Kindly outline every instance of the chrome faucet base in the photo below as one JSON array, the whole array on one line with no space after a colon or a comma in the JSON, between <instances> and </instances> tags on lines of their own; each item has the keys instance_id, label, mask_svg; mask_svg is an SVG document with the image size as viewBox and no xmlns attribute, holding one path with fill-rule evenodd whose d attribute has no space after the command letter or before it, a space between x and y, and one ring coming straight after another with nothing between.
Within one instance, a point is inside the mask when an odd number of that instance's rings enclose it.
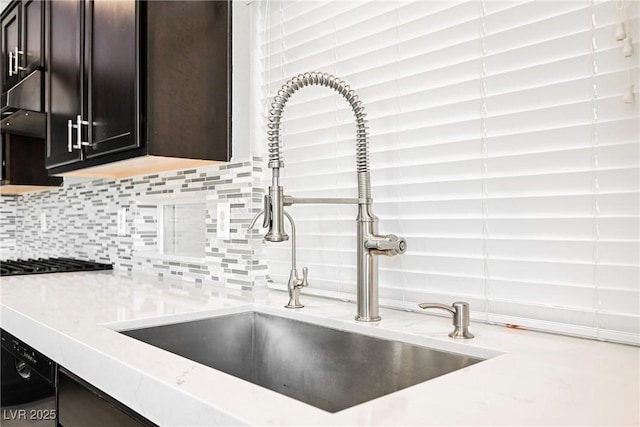
<instances>
[{"instance_id":1,"label":"chrome faucet base","mask_svg":"<svg viewBox=\"0 0 640 427\"><path fill-rule=\"evenodd\" d=\"M304 308L304 305L300 304L297 305L293 304L288 304L283 307L290 309L295 309Z\"/></svg>"},{"instance_id":2,"label":"chrome faucet base","mask_svg":"<svg viewBox=\"0 0 640 427\"><path fill-rule=\"evenodd\" d=\"M468 331L469 330L465 327L460 327L456 326L453 332L449 333L448 336L452 338L459 339L470 339L474 338L474 335Z\"/></svg>"},{"instance_id":3,"label":"chrome faucet base","mask_svg":"<svg viewBox=\"0 0 640 427\"><path fill-rule=\"evenodd\" d=\"M381 320L381 316L371 317L366 317L357 315L353 318L357 321L364 322L377 322Z\"/></svg>"}]
</instances>

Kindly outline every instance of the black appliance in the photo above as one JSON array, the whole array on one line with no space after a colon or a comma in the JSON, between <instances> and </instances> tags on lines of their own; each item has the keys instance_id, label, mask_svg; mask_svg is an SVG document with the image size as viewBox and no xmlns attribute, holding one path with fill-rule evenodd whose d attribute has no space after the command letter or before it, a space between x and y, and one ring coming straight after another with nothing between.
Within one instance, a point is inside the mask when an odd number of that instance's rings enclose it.
<instances>
[{"instance_id":1,"label":"black appliance","mask_svg":"<svg viewBox=\"0 0 640 427\"><path fill-rule=\"evenodd\" d=\"M111 264L100 263L89 261L80 260L68 258L37 258L39 259L13 260L0 261L0 276L10 276L32 274L87 271L106 270L110 270L113 268Z\"/></svg>"},{"instance_id":2,"label":"black appliance","mask_svg":"<svg viewBox=\"0 0 640 427\"><path fill-rule=\"evenodd\" d=\"M31 426L35 427L56 425L56 364L50 359L9 333L0 328L1 344L0 362L1 366L0 379L1 386L0 395L1 407L0 424L5 427L10 426Z\"/></svg>"},{"instance_id":3,"label":"black appliance","mask_svg":"<svg viewBox=\"0 0 640 427\"><path fill-rule=\"evenodd\" d=\"M0 375L0 426L27 426L36 427L57 425L56 381L57 369L56 363L6 331L1 329ZM10 276L34 274L106 270L114 268L109 264L60 257L52 258L6 260L0 262L0 276Z\"/></svg>"},{"instance_id":4,"label":"black appliance","mask_svg":"<svg viewBox=\"0 0 640 427\"><path fill-rule=\"evenodd\" d=\"M46 138L46 115L44 111L44 72L40 70L36 70L4 94L1 100L2 106L0 110L2 125L2 132L13 133L40 138Z\"/></svg>"}]
</instances>

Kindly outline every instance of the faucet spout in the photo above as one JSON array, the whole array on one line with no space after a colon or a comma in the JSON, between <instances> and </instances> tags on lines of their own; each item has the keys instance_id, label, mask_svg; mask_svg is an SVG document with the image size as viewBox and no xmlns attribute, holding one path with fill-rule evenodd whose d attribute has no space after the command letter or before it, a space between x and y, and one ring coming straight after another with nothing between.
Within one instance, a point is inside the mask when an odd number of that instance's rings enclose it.
<instances>
[{"instance_id":1,"label":"faucet spout","mask_svg":"<svg viewBox=\"0 0 640 427\"><path fill-rule=\"evenodd\" d=\"M283 187L279 185L279 182L275 182L272 186L269 187L269 193L265 198L265 212L269 212L269 221L265 220L265 223L269 230L264 237L265 240L272 242L280 242L288 240L289 238L284 228L284 217L286 213L284 210L284 194Z\"/></svg>"},{"instance_id":2,"label":"faucet spout","mask_svg":"<svg viewBox=\"0 0 640 427\"><path fill-rule=\"evenodd\" d=\"M326 73L312 72L297 75L285 83L275 96L271 105L268 127L269 155L268 167L272 169L272 184L269 188L269 193L265 200L265 221L268 231L264 237L267 241L280 242L288 239L283 227L285 211L283 207L299 203L358 203L357 226L357 311L356 320L370 322L380 320L378 305L378 255L394 256L405 252L407 245L405 240L394 235L378 235L378 219L371 211L372 203L369 164L369 134L363 105L355 91L341 79ZM284 168L284 162L281 157L280 142L280 127L284 106L294 93L305 86L318 85L330 88L342 95L352 108L356 122L356 165L358 192L358 199L325 199L295 198L284 195L283 188L280 184L280 168Z\"/></svg>"}]
</instances>

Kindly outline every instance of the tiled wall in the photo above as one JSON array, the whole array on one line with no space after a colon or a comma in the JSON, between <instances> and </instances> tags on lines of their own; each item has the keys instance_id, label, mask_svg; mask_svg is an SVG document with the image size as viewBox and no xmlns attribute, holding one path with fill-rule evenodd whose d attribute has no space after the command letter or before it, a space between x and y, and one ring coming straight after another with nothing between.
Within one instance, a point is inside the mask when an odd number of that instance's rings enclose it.
<instances>
[{"instance_id":1,"label":"tiled wall","mask_svg":"<svg viewBox=\"0 0 640 427\"><path fill-rule=\"evenodd\" d=\"M16 238L17 230L17 206L18 198L15 196L2 197L2 203L0 203L0 259L12 258L17 256L17 242Z\"/></svg>"},{"instance_id":2,"label":"tiled wall","mask_svg":"<svg viewBox=\"0 0 640 427\"><path fill-rule=\"evenodd\" d=\"M2 258L65 256L113 263L116 269L142 272L162 276L180 277L185 280L200 282L219 282L230 288L246 289L266 285L267 265L261 257L261 236L256 232L247 233L247 226L251 218L261 207L263 189L260 183L263 162L259 157L243 162L115 180L98 180L67 185L59 189L29 193L16 197L2 197L0 231L2 239ZM180 201L183 197L199 198L205 205L205 249L203 258L190 258L162 255L158 246L158 205ZM229 239L217 238L217 209L219 203L227 203L231 206ZM125 208L126 227L118 233L118 215ZM43 215L46 230L43 232Z\"/></svg>"}]
</instances>

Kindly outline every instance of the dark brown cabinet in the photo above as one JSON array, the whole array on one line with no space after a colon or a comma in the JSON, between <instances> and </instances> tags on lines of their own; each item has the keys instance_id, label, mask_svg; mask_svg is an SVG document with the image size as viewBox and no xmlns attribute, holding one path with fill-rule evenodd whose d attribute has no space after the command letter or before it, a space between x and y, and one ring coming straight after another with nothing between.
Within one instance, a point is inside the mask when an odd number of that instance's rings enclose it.
<instances>
[{"instance_id":1,"label":"dark brown cabinet","mask_svg":"<svg viewBox=\"0 0 640 427\"><path fill-rule=\"evenodd\" d=\"M3 16L1 24L2 28L2 93L4 93L18 82L19 79L16 67L18 66L13 59L20 47L21 9L21 3L16 1L11 7L9 11Z\"/></svg>"},{"instance_id":2,"label":"dark brown cabinet","mask_svg":"<svg viewBox=\"0 0 640 427\"><path fill-rule=\"evenodd\" d=\"M2 34L2 94L6 92L35 70L42 69L44 60L43 53L43 7L44 3L40 0L14 0L5 11L1 20Z\"/></svg>"},{"instance_id":3,"label":"dark brown cabinet","mask_svg":"<svg viewBox=\"0 0 640 427\"><path fill-rule=\"evenodd\" d=\"M49 176L44 165L44 154L45 144L44 139L15 134L4 133L0 134L0 161L1 165L0 188L0 194L14 194L26 191L30 191L41 187L58 186L62 184L62 178Z\"/></svg>"},{"instance_id":4,"label":"dark brown cabinet","mask_svg":"<svg viewBox=\"0 0 640 427\"><path fill-rule=\"evenodd\" d=\"M62 184L62 178L48 176L44 163L44 140L33 136L42 136L44 131L43 95L44 89L42 73L44 62L44 0L13 0L1 14L1 55L2 119L0 123L0 161L1 165L0 194L14 194ZM11 96L6 95L11 89Z\"/></svg>"},{"instance_id":5,"label":"dark brown cabinet","mask_svg":"<svg viewBox=\"0 0 640 427\"><path fill-rule=\"evenodd\" d=\"M141 2L132 0L109 1L66 0L46 2L48 36L46 45L48 94L47 101L47 137L46 166L53 175L133 158L153 156L223 161L230 160L230 34L231 1L182 2L170 1Z\"/></svg>"},{"instance_id":6,"label":"dark brown cabinet","mask_svg":"<svg viewBox=\"0 0 640 427\"><path fill-rule=\"evenodd\" d=\"M138 142L136 129L137 125L136 61L137 29L136 21L137 5L135 1L106 1L90 2L72 0L48 2L49 36L47 41L49 94L47 105L49 122L47 140L47 167L54 168L111 153L138 147Z\"/></svg>"},{"instance_id":7,"label":"dark brown cabinet","mask_svg":"<svg viewBox=\"0 0 640 427\"><path fill-rule=\"evenodd\" d=\"M44 2L40 0L13 0L3 12L0 19L2 28L1 46L2 52L0 59L2 68L1 79L2 90L1 117L0 125L2 132L43 138L45 133L44 94L43 66L44 60Z\"/></svg>"},{"instance_id":8,"label":"dark brown cabinet","mask_svg":"<svg viewBox=\"0 0 640 427\"><path fill-rule=\"evenodd\" d=\"M82 112L81 88L82 24L80 17L83 9L80 1L65 1L47 2L47 13L48 33L46 38L47 64L47 126L46 163L47 167L59 166L81 160L81 151L68 149L67 142L72 135L67 123L76 123L77 118Z\"/></svg>"},{"instance_id":9,"label":"dark brown cabinet","mask_svg":"<svg viewBox=\"0 0 640 427\"><path fill-rule=\"evenodd\" d=\"M88 426L97 427L130 427L154 426L156 425L89 384L63 368L59 368L58 375L58 425L65 427L84 427Z\"/></svg>"}]
</instances>

